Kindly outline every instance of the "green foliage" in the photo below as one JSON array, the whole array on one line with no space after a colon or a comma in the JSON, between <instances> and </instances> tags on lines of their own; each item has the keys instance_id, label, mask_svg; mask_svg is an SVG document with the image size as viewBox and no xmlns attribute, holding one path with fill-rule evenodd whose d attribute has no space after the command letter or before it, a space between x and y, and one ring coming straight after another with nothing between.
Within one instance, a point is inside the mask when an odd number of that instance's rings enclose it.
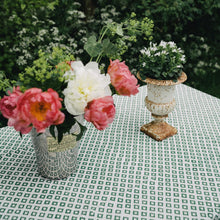
<instances>
[{"instance_id":1,"label":"green foliage","mask_svg":"<svg viewBox=\"0 0 220 220\"><path fill-rule=\"evenodd\" d=\"M24 0L16 1L4 0L2 5L0 3L0 17L3 22L0 23L0 48L1 52L0 63L0 70L4 71L9 79L17 79L17 73L23 71L26 67L31 65L33 61L37 58L39 49L40 50L51 53L54 47L64 48L71 54L77 55L82 53L82 46L85 41L84 35L86 34L83 25L84 14L79 10L80 4L69 0L62 1L54 0L50 0L46 1L42 0L34 1L36 0Z\"/></svg>"},{"instance_id":2,"label":"green foliage","mask_svg":"<svg viewBox=\"0 0 220 220\"><path fill-rule=\"evenodd\" d=\"M70 67L67 63L67 61L71 61L75 59L74 58L73 56L68 54L66 55L64 49L56 48L54 48L52 52L53 53L48 53L42 52L40 49L39 54L39 58L33 61L33 65L30 66L26 68L24 72L19 74L19 83L17 84L21 85L21 89L24 90L35 87L40 88L44 91L45 91L49 88L51 88L58 92L59 96L61 97L63 96L62 92L64 85L64 80L63 76L66 71L70 69Z\"/></svg>"},{"instance_id":3,"label":"green foliage","mask_svg":"<svg viewBox=\"0 0 220 220\"><path fill-rule=\"evenodd\" d=\"M16 81L14 80L11 81L10 79L6 77L5 73L2 71L0 71L0 99L2 98L3 94L6 94L4 93L11 89L12 85L15 84Z\"/></svg>"},{"instance_id":4,"label":"green foliage","mask_svg":"<svg viewBox=\"0 0 220 220\"><path fill-rule=\"evenodd\" d=\"M146 17L140 21L136 19L136 14L131 12L131 16L119 23L115 22L106 22L106 23L101 30L97 40L96 35L89 37L84 47L84 48L90 56L92 58L98 57L95 61L100 62L101 58L105 56L111 59L122 59L122 55L129 49L128 42L137 42L137 37L142 35L146 41L151 40L152 38L153 25L153 21Z\"/></svg>"},{"instance_id":5,"label":"green foliage","mask_svg":"<svg viewBox=\"0 0 220 220\"><path fill-rule=\"evenodd\" d=\"M88 38L87 42L84 46L84 48L91 57L95 57L99 55L102 51L102 44L99 42L97 42L96 36L92 35L92 36Z\"/></svg>"},{"instance_id":6,"label":"green foliage","mask_svg":"<svg viewBox=\"0 0 220 220\"><path fill-rule=\"evenodd\" d=\"M160 80L170 80L177 81L177 80L181 75L183 67L183 65L185 62L185 57L182 50L176 46L177 45L173 42L167 42L161 41L159 45L154 44L150 43L150 47L146 49L141 50L141 53L139 61L140 65L139 69L140 73L142 79L145 79L147 77Z\"/></svg>"},{"instance_id":7,"label":"green foliage","mask_svg":"<svg viewBox=\"0 0 220 220\"><path fill-rule=\"evenodd\" d=\"M125 0L118 1L116 0L112 0L111 3L117 13L112 19L120 21L126 17L128 17L131 12L135 12L137 16L137 19L147 16L154 21L154 31L153 36L154 42L159 42L162 40L169 41L173 41L184 50L187 60L184 66L184 70L187 74L188 78L186 82L189 85L220 98L220 47L220 28L219 24L220 16L220 5L219 0L186 0L158 0L154 1L150 0L137 0L139 1ZM123 57L131 59L129 61L131 67L135 67L137 60L135 59L141 47L139 45L147 47L147 43L139 39L135 47L129 47L132 49ZM97 8L105 8L110 2L106 0L98 0Z\"/></svg>"},{"instance_id":8,"label":"green foliage","mask_svg":"<svg viewBox=\"0 0 220 220\"><path fill-rule=\"evenodd\" d=\"M146 34L144 30L152 32L152 23L146 20L148 19L154 22L153 42L160 42L161 40L170 41L174 41L177 45L183 49L188 61L184 66L184 70L188 76L187 82L189 85L214 95L220 97L220 50L219 46L220 38L220 28L219 24L220 16L220 7L219 0L190 0L186 1L182 0L140 0L136 1L130 0L114 0L110 1L106 0L89 0L93 4L91 13L86 18L85 14L88 10L85 0L81 1L63 0L22 0L16 1L6 0L2 0L0 7L0 49L1 53L0 60L0 69L7 77L9 81L13 80L17 80L19 72L24 72L24 69L29 66L37 59L39 50L45 51L50 54L54 47L64 48L77 59L81 59L84 63L88 61L92 53L88 53L83 49L84 45L88 43L87 51L92 50L88 38L92 35L96 36L96 41L93 41L95 47L99 46L101 53L94 58L101 60L107 64L109 60L102 56L110 57L113 59L119 58L126 61L126 63L134 73L138 71L139 65L137 61L141 48L149 46L149 38L152 34L148 33ZM106 28L105 37L99 42L100 37L96 34L100 32L100 27L105 27L102 31L104 34ZM2 91L7 88L1 83ZM0 97L3 93L0 90Z\"/></svg>"},{"instance_id":9,"label":"green foliage","mask_svg":"<svg viewBox=\"0 0 220 220\"><path fill-rule=\"evenodd\" d=\"M83 135L87 128L78 122L68 111L64 110L63 112L65 115L65 119L63 123L58 125L51 125L49 128L51 135L57 140L59 144L62 140L65 133L69 133L70 132L73 125L78 124L80 128L80 132L77 134L71 134L75 136L76 136L76 140L79 141ZM57 137L56 134L56 130L57 132Z\"/></svg>"},{"instance_id":10,"label":"green foliage","mask_svg":"<svg viewBox=\"0 0 220 220\"><path fill-rule=\"evenodd\" d=\"M12 79L14 74L13 71L16 67L16 72L19 68L15 64L17 57L22 49L18 45L22 46L21 39L23 43L24 50L27 48L26 45L32 42L29 42L31 38L29 40L25 38L25 39L20 38L21 33L26 32L36 34L39 30L43 28L39 23L40 23L37 17L43 17L47 18L48 15L54 8L58 3L58 0L50 0L46 1L42 0L34 1L36 0L22 0L16 1L4 0L0 5L0 16L1 20L0 27L0 38L1 40L0 45L0 49L2 53L0 61L0 70L4 70ZM24 51L23 54L25 54L24 60L32 55L30 51ZM38 23L35 21L38 20Z\"/></svg>"}]
</instances>

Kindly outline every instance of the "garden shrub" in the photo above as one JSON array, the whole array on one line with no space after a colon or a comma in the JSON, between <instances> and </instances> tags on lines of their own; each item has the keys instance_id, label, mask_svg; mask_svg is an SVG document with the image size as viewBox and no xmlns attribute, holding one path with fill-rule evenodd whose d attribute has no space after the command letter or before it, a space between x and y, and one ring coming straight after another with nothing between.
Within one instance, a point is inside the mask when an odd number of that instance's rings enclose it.
<instances>
[{"instance_id":1,"label":"garden shrub","mask_svg":"<svg viewBox=\"0 0 220 220\"><path fill-rule=\"evenodd\" d=\"M120 20L127 16L132 12L135 12L139 18L146 16L154 21L154 42L158 43L162 40L169 41L174 41L179 47L183 48L186 55L187 61L184 66L184 70L188 76L187 84L196 88L204 91L220 98L220 48L219 44L220 40L220 27L219 23L220 19L220 2L217 0L209 0L205 1L201 0L190 0L186 1L182 0L158 0L154 1L148 0L138 0L140 1L124 0L119 1L115 0L112 0L110 4L115 7L115 9L119 14L116 19ZM99 0L96 8L102 8L109 4L109 1L105 0ZM143 46L148 46L142 41L138 41ZM139 46L132 49L135 50L139 50Z\"/></svg>"},{"instance_id":2,"label":"garden shrub","mask_svg":"<svg viewBox=\"0 0 220 220\"><path fill-rule=\"evenodd\" d=\"M63 0L21 0L17 1L3 0L0 6L0 48L1 52L0 61L0 71L6 75L9 79L16 79L19 72L21 72L35 60L39 49L49 52L54 47L59 47L64 48L78 59L88 60L88 55L83 48L84 45L90 35L98 32L105 22L122 22L134 12L138 21L146 17L152 19L154 23L153 42L159 43L161 40L170 41L174 41L177 45L183 49L187 59L184 69L188 76L187 84L211 94L220 97L220 49L219 45L220 39L220 28L219 24L220 16L220 4L218 0L190 0L186 1L182 0L140 0L136 1L130 0L114 0L110 1L106 0L85 0L81 1ZM149 40L144 39L142 35L139 35L136 42L127 41L125 45L128 49L121 57L135 74L137 71L137 58L142 48L149 46ZM0 88L5 89L3 84ZM3 93L0 90L0 97Z\"/></svg>"}]
</instances>

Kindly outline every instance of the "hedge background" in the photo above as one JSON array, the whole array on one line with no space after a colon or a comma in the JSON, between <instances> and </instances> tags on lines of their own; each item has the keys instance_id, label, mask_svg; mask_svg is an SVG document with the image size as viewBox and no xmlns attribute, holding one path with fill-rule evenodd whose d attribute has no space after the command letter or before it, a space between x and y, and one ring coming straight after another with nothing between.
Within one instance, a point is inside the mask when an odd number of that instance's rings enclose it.
<instances>
[{"instance_id":1,"label":"hedge background","mask_svg":"<svg viewBox=\"0 0 220 220\"><path fill-rule=\"evenodd\" d=\"M4 75L11 79L17 79L17 75L21 72L37 58L39 48L50 52L54 46L64 47L67 51L84 60L88 57L83 49L84 44L91 33L98 33L104 21L120 21L131 15L134 11L139 19L146 16L154 21L153 42L159 42L162 40L169 41L173 41L184 50L187 60L184 69L188 76L187 84L205 92L220 98L220 48L219 44L220 40L220 0L155 0L119 0L85 0L81 1L63 0L18 0L14 1L8 0L2 0L0 7L0 48L1 52L0 59L0 75L1 79L0 88L0 96L2 97L5 89L4 82ZM123 58L128 66L134 71L137 63L136 56L141 48L148 45L149 42L140 39L135 46L130 45L131 49L125 54Z\"/></svg>"}]
</instances>

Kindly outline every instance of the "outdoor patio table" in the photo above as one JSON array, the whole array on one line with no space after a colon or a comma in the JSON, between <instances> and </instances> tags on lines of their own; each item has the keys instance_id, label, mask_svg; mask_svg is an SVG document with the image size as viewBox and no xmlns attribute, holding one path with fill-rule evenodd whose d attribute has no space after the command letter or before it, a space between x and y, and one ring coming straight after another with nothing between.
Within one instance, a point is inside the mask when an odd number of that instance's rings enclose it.
<instances>
[{"instance_id":1,"label":"outdoor patio table","mask_svg":"<svg viewBox=\"0 0 220 220\"><path fill-rule=\"evenodd\" d=\"M146 86L141 87L138 95L130 97L114 96L117 114L114 121L105 131L97 131L92 124L88 124L88 129L81 141L78 158L78 170L65 180L49 180L41 177L37 172L34 150L32 146L29 134L25 135L21 139L19 135L13 128L7 127L0 129L0 219L116 219L216 219L220 219L220 99L216 98L185 85L178 85L176 91L176 108L168 117L167 122L178 129L178 134L161 142L160 143L140 132L140 126L152 120L151 114L146 108L144 102L147 91Z\"/></svg>"}]
</instances>

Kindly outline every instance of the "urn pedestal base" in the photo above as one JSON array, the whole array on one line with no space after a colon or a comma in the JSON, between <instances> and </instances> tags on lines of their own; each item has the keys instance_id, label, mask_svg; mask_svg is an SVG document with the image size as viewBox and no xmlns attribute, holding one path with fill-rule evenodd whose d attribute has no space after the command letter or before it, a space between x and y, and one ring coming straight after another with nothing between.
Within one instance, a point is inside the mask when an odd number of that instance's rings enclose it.
<instances>
[{"instance_id":1,"label":"urn pedestal base","mask_svg":"<svg viewBox=\"0 0 220 220\"><path fill-rule=\"evenodd\" d=\"M176 134L177 133L177 129L169 124L162 119L166 117L169 115L162 116L164 117L154 115L152 114L155 119L155 120L149 123L142 126L140 130L147 135L154 139L158 141L161 141Z\"/></svg>"},{"instance_id":2,"label":"urn pedestal base","mask_svg":"<svg viewBox=\"0 0 220 220\"><path fill-rule=\"evenodd\" d=\"M158 122L153 121L149 123L145 125L144 124L141 128L142 133L143 132L154 139L158 141L161 141L176 134L177 133L177 129L165 122L166 121Z\"/></svg>"}]
</instances>

